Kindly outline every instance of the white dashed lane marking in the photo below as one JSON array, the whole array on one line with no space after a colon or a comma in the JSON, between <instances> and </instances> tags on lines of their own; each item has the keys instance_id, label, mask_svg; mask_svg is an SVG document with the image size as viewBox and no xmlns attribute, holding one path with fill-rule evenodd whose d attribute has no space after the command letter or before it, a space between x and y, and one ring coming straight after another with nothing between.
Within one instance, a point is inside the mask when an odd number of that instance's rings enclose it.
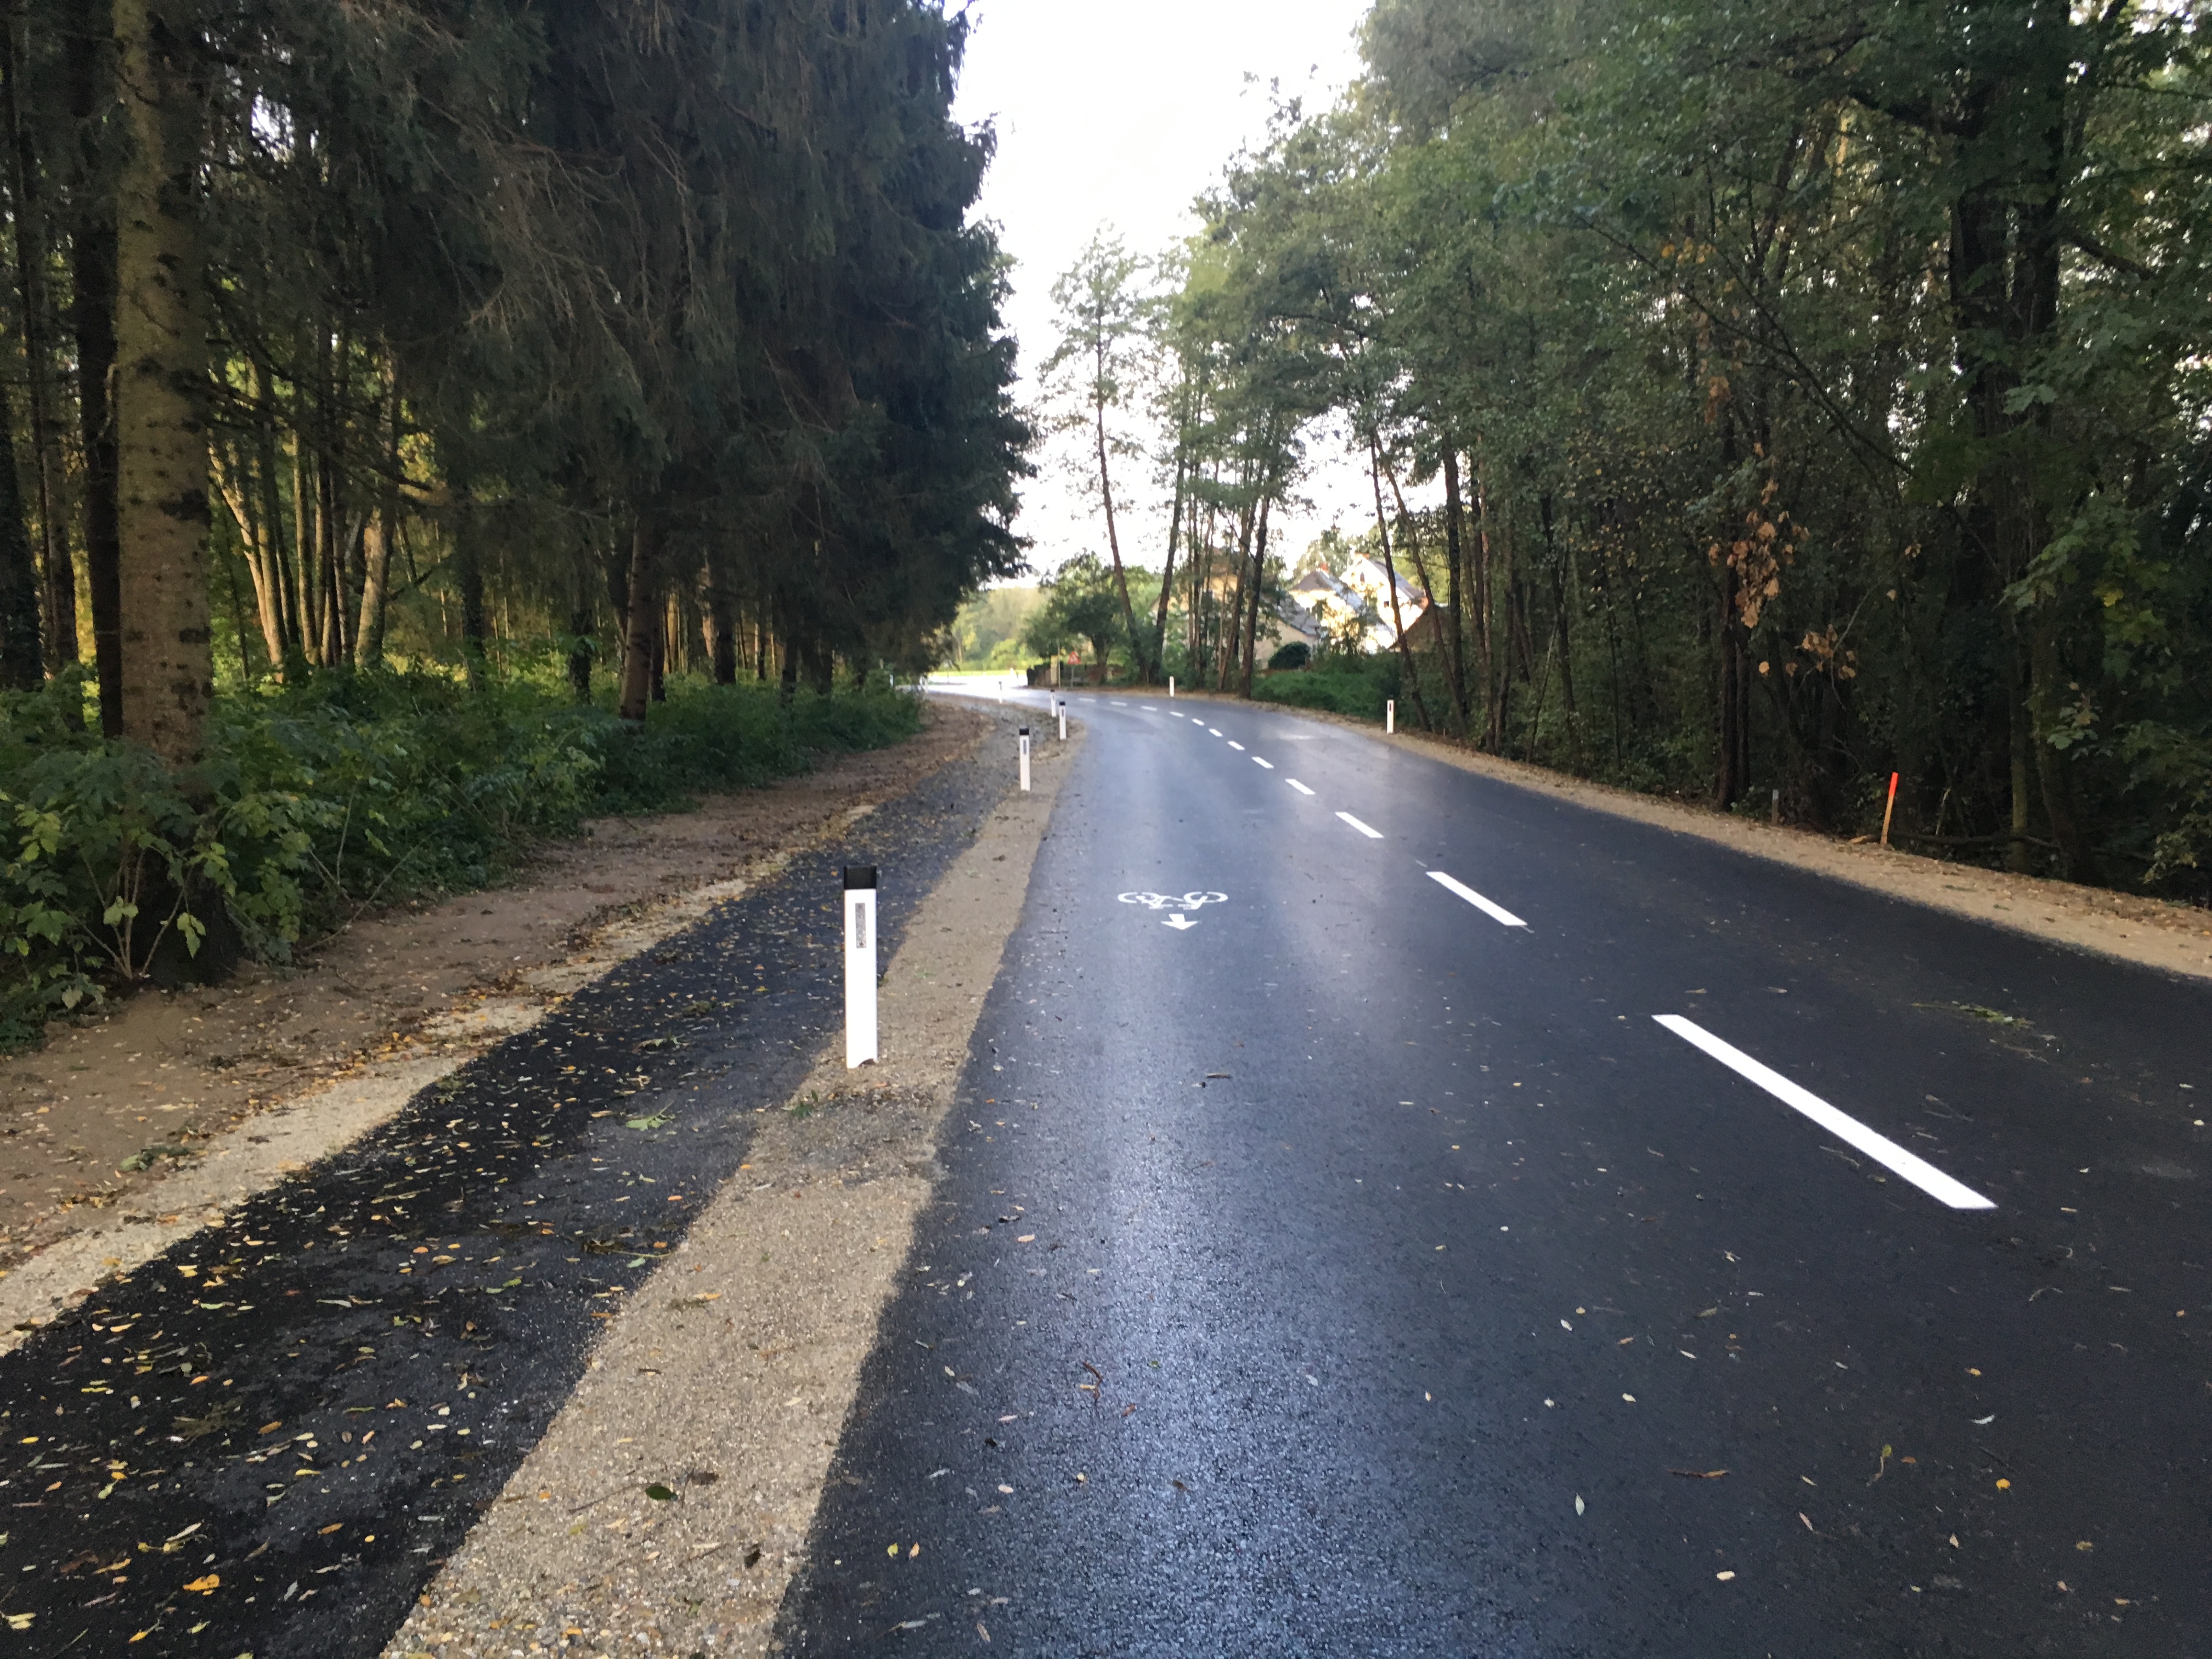
<instances>
[{"instance_id":1,"label":"white dashed lane marking","mask_svg":"<svg viewBox=\"0 0 2212 1659\"><path fill-rule=\"evenodd\" d=\"M1295 778L1286 778L1285 781L1288 785L1303 794L1309 796L1314 795L1315 792Z\"/></svg>"},{"instance_id":2,"label":"white dashed lane marking","mask_svg":"<svg viewBox=\"0 0 2212 1659\"><path fill-rule=\"evenodd\" d=\"M1252 758L1255 764L1267 769L1273 769L1273 763L1260 757L1253 756Z\"/></svg>"},{"instance_id":3,"label":"white dashed lane marking","mask_svg":"<svg viewBox=\"0 0 2212 1659\"><path fill-rule=\"evenodd\" d=\"M1244 746L1232 740L1229 740L1229 747L1243 753Z\"/></svg>"},{"instance_id":4,"label":"white dashed lane marking","mask_svg":"<svg viewBox=\"0 0 2212 1659\"><path fill-rule=\"evenodd\" d=\"M1836 1136L1952 1209L1994 1209L1995 1204L1923 1160L1683 1017L1657 1014L1655 1020Z\"/></svg>"},{"instance_id":5,"label":"white dashed lane marking","mask_svg":"<svg viewBox=\"0 0 2212 1659\"><path fill-rule=\"evenodd\" d=\"M1372 828L1350 813L1340 811L1335 815L1343 822L1366 837L1375 839L1383 839L1382 833Z\"/></svg>"},{"instance_id":6,"label":"white dashed lane marking","mask_svg":"<svg viewBox=\"0 0 2212 1659\"><path fill-rule=\"evenodd\" d=\"M1526 927L1525 921L1443 872L1432 870L1428 872L1431 878L1503 925L1510 927Z\"/></svg>"}]
</instances>

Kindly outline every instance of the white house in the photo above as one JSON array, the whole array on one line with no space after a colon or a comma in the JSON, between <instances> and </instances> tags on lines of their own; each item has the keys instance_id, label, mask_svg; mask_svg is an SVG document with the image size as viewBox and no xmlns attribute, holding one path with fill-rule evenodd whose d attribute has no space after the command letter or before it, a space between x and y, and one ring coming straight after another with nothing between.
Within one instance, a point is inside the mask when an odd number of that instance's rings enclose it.
<instances>
[{"instance_id":1,"label":"white house","mask_svg":"<svg viewBox=\"0 0 2212 1659\"><path fill-rule=\"evenodd\" d=\"M1304 616L1291 619L1301 633L1340 644L1356 641L1359 648L1376 653L1395 648L1398 635L1393 625L1390 576L1379 561L1364 556L1352 560L1340 577L1318 566L1300 576L1289 588L1291 603ZM1410 635L1429 605L1428 596L1401 574L1396 580L1397 615Z\"/></svg>"}]
</instances>

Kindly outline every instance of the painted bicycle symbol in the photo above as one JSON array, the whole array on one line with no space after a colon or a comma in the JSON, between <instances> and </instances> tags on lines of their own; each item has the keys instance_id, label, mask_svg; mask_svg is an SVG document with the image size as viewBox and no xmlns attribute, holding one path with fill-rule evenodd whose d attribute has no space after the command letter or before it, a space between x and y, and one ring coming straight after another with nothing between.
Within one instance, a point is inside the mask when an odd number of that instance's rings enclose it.
<instances>
[{"instance_id":1,"label":"painted bicycle symbol","mask_svg":"<svg viewBox=\"0 0 2212 1659\"><path fill-rule=\"evenodd\" d=\"M1118 902L1127 904L1140 904L1153 911L1194 911L1209 903L1226 902L1227 894L1217 891L1194 891L1177 896L1146 891L1133 891L1118 894Z\"/></svg>"}]
</instances>

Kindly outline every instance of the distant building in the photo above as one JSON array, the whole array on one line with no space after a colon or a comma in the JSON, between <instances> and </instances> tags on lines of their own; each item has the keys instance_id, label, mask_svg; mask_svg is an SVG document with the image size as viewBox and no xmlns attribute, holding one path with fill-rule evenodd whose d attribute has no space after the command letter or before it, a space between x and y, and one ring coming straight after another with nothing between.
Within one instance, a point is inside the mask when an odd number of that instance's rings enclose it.
<instances>
[{"instance_id":1,"label":"distant building","mask_svg":"<svg viewBox=\"0 0 2212 1659\"><path fill-rule=\"evenodd\" d=\"M1390 575L1379 561L1363 556L1352 560L1340 576L1318 566L1299 576L1288 591L1296 615L1285 619L1297 632L1320 646L1375 652L1395 650L1399 641L1393 622ZM1396 580L1397 617L1404 623L1409 644L1418 644L1422 635L1434 629L1419 626L1431 607L1428 596L1401 574Z\"/></svg>"}]
</instances>

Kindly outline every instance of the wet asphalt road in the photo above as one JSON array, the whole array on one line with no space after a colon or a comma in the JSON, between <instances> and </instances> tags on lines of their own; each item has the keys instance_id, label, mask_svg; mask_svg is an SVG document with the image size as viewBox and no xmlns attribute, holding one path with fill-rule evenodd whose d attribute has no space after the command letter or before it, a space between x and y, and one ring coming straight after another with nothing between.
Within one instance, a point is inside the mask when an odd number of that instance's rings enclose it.
<instances>
[{"instance_id":1,"label":"wet asphalt road","mask_svg":"<svg viewBox=\"0 0 2212 1659\"><path fill-rule=\"evenodd\" d=\"M252 1200L0 1357L0 1654L360 1659L379 1653L421 1589L543 1431L580 1375L592 1337L745 1155L757 1113L784 1104L842 1018L839 865L880 866L884 945L894 946L914 903L968 842L1009 782L1007 754L996 744L864 818L842 838L570 999L545 1020L453 1074L351 1149Z\"/></svg>"},{"instance_id":2,"label":"wet asphalt road","mask_svg":"<svg viewBox=\"0 0 2212 1659\"><path fill-rule=\"evenodd\" d=\"M2204 1103L2212 1091L2212 989L2042 945L1493 782L1273 710L1137 698L1083 700L1091 737L1067 782L949 1125L945 1176L872 1358L781 1632L793 1651L1056 1655L2200 1655L2212 1651L2212 1377ZM1655 1017L1673 1016L1850 1116L1853 1145Z\"/></svg>"}]
</instances>

